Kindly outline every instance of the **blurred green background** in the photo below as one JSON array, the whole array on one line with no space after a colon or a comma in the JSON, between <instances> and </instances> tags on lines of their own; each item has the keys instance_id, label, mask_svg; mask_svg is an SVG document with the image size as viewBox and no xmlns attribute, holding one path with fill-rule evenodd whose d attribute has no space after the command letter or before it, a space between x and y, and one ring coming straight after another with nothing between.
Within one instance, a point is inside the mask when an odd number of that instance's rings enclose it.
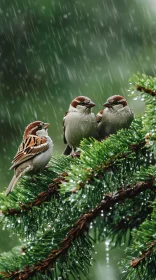
<instances>
[{"instance_id":1,"label":"blurred green background","mask_svg":"<svg viewBox=\"0 0 156 280\"><path fill-rule=\"evenodd\" d=\"M155 75L156 69L156 5L155 0L67 0L0 0L0 95L1 99L0 106L0 192L5 190L14 172L8 170L22 138L23 131L27 124L37 119L51 123L49 133L55 144L54 155L61 154L64 148L62 133L62 118L68 107L71 100L78 95L87 95L96 103L95 113L102 109L102 105L110 95L119 94L127 97L131 108L137 114L141 114L144 109L144 104L128 96L128 79L137 71L151 75ZM123 248L118 248L110 252L105 243L96 246L97 255L94 257L98 260L90 271L90 279L99 280L107 279L114 280L120 279L117 263L123 255ZM7 251L18 242L16 236L9 237L9 232L0 230L0 252Z\"/></svg>"}]
</instances>

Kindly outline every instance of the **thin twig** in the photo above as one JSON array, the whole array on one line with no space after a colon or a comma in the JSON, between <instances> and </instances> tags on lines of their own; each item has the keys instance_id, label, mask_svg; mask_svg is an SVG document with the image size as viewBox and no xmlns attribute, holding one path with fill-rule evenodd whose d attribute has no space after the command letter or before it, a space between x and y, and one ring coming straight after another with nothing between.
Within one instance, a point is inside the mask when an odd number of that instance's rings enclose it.
<instances>
[{"instance_id":1,"label":"thin twig","mask_svg":"<svg viewBox=\"0 0 156 280\"><path fill-rule=\"evenodd\" d=\"M141 256L138 258L134 259L131 261L131 265L133 268L137 268L141 263L145 261L147 257L148 257L152 254L153 250L156 245L156 240L155 240L147 245L149 245L149 247L146 251L142 252Z\"/></svg>"},{"instance_id":2,"label":"thin twig","mask_svg":"<svg viewBox=\"0 0 156 280\"><path fill-rule=\"evenodd\" d=\"M147 93L153 96L156 96L156 91L154 91L148 88L146 88L140 85L136 85L136 89L139 91Z\"/></svg>"}]
</instances>

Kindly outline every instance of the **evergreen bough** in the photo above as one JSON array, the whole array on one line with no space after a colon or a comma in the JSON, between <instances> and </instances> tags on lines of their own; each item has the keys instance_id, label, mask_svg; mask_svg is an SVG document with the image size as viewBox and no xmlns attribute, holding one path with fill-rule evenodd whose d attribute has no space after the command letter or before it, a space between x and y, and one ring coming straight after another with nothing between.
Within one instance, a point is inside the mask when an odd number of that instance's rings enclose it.
<instances>
[{"instance_id":1,"label":"evergreen bough","mask_svg":"<svg viewBox=\"0 0 156 280\"><path fill-rule=\"evenodd\" d=\"M128 280L141 279L156 280L156 203L155 199L156 175L155 157L156 153L156 78L138 74L130 79L132 93L135 97L144 99L146 109L143 117L136 117L128 130L120 130L116 135L112 135L102 142L93 139L81 141L81 158L74 158L61 156L51 160L49 167L40 174L36 175L34 179L25 176L20 181L12 193L6 198L4 194L0 194L0 214L3 225L19 235L22 246L14 248L11 252L0 254L0 279L81 279L83 274L87 277L89 267L92 263L92 257L94 250L94 242L103 240L108 237L115 241L117 245L127 239L127 232L129 232L129 239L130 245L127 249L127 258L120 263L123 278Z\"/></svg>"}]
</instances>

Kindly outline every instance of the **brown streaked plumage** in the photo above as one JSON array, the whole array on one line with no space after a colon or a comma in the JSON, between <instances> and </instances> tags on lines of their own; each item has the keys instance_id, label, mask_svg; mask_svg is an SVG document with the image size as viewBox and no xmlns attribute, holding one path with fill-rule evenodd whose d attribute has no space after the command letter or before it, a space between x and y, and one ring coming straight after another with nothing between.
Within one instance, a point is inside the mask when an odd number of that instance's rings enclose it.
<instances>
[{"instance_id":1,"label":"brown streaked plumage","mask_svg":"<svg viewBox=\"0 0 156 280\"><path fill-rule=\"evenodd\" d=\"M99 123L100 122L102 118L103 110L101 110L101 112L100 110L96 116L97 123Z\"/></svg>"},{"instance_id":2,"label":"brown streaked plumage","mask_svg":"<svg viewBox=\"0 0 156 280\"><path fill-rule=\"evenodd\" d=\"M24 137L22 138L26 138L28 134L29 135L36 135L36 131L38 130L38 127L43 125L43 122L39 121L35 121L35 122L29 124L26 128L24 132Z\"/></svg>"},{"instance_id":3,"label":"brown streaked plumage","mask_svg":"<svg viewBox=\"0 0 156 280\"><path fill-rule=\"evenodd\" d=\"M29 172L34 173L35 173L39 171L45 167L45 166L49 161L51 156L53 144L51 139L48 135L47 129L49 125L48 123L44 123L40 121L35 121L27 126L24 132L23 140L19 147L17 152L12 162L12 166L9 168L15 170L15 173L10 183L6 192L7 196L13 189L16 183L20 177Z\"/></svg>"},{"instance_id":4,"label":"brown streaked plumage","mask_svg":"<svg viewBox=\"0 0 156 280\"><path fill-rule=\"evenodd\" d=\"M47 140L46 138L41 138L37 136L35 136L27 135L27 137L21 144L17 153L14 158L12 162L13 163L11 167L10 166L10 170L14 168L23 162L26 161L31 158L35 156L40 153L44 152L45 151L48 149L48 145Z\"/></svg>"}]
</instances>

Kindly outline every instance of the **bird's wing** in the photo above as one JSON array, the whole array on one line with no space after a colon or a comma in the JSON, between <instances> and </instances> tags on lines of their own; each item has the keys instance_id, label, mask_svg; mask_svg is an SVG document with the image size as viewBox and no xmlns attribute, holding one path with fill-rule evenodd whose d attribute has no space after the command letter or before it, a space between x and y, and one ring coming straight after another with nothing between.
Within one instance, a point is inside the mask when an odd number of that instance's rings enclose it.
<instances>
[{"instance_id":1,"label":"bird's wing","mask_svg":"<svg viewBox=\"0 0 156 280\"><path fill-rule=\"evenodd\" d=\"M21 143L17 152L12 162L12 166L9 168L12 169L22 163L28 160L45 151L48 150L49 146L48 142L46 137L41 137L32 135L28 135L25 140Z\"/></svg>"},{"instance_id":2,"label":"bird's wing","mask_svg":"<svg viewBox=\"0 0 156 280\"><path fill-rule=\"evenodd\" d=\"M63 153L63 155L67 155L66 156L71 154L72 150L72 148L67 144L65 149Z\"/></svg>"},{"instance_id":3,"label":"bird's wing","mask_svg":"<svg viewBox=\"0 0 156 280\"><path fill-rule=\"evenodd\" d=\"M63 119L63 136L64 144L67 144L67 141L65 135L65 120L69 112L66 112Z\"/></svg>"},{"instance_id":4,"label":"bird's wing","mask_svg":"<svg viewBox=\"0 0 156 280\"><path fill-rule=\"evenodd\" d=\"M96 116L96 119L97 123L100 123L102 119L103 111L102 109L101 112L100 110Z\"/></svg>"}]
</instances>

